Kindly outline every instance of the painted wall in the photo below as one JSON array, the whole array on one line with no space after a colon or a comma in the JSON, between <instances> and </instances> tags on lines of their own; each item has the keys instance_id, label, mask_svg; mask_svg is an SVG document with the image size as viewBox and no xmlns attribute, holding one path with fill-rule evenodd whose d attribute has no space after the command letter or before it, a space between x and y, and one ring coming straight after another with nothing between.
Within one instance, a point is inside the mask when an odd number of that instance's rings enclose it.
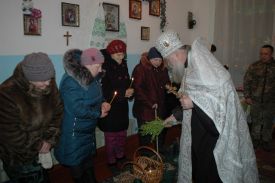
<instances>
[{"instance_id":1,"label":"painted wall","mask_svg":"<svg viewBox=\"0 0 275 183\"><path fill-rule=\"evenodd\" d=\"M23 55L33 52L40 51L48 53L55 62L60 62L65 51L71 48L77 48L84 49L89 47L90 34L98 6L99 2L104 2L101 0L67 0L68 3L75 3L80 5L80 27L69 27L61 25L61 0L33 0L34 6L42 11L42 36L28 36L23 34L23 19L21 7L21 1L0 0L0 32L0 81L2 81L9 75L13 69L15 64L22 59ZM190 44L194 38L200 35L210 38L213 33L211 29L213 22L213 18L209 14L209 10L213 10L213 0L177 0L167 1L167 16L168 24L167 29L172 29L178 32L181 38L186 44ZM127 51L129 55L129 62L130 70L138 61L140 53L144 52L154 45L155 40L161 33L159 26L160 21L159 17L149 16L149 2L142 2L142 20L129 19L129 0L107 0L103 1L120 5L120 17L121 21L125 21L127 30ZM150 41L144 41L140 40L140 26L148 26L151 30ZM193 30L187 29L187 11L193 11L197 24ZM63 36L67 30L71 35L69 46L66 46L66 41ZM59 63L55 65L59 67L63 64Z\"/></svg>"},{"instance_id":2,"label":"painted wall","mask_svg":"<svg viewBox=\"0 0 275 183\"><path fill-rule=\"evenodd\" d=\"M98 8L99 2L104 2L101 0L66 0L67 3L80 4L80 27L72 27L62 26L61 19L61 4L62 0L33 0L34 7L42 11L42 36L32 36L24 35L23 30L23 17L21 7L22 1L16 0L1 0L0 3L0 54L0 83L11 75L17 63L21 61L25 54L41 51L49 54L55 66L56 72L56 80L58 84L61 77L64 72L62 64L62 57L66 50L73 48L85 49L89 47L90 35L94 19ZM213 36L214 14L214 0L166 0L167 4L166 13L168 24L166 29L172 29L178 32L184 44L191 44L196 37L201 35L211 40ZM127 42L128 62L129 72L131 73L135 65L139 62L140 54L153 46L156 39L161 33L159 28L160 18L149 15L149 2L142 2L142 20L129 19L129 0L104 0L106 2L120 5L120 20L126 22L127 36ZM187 11L192 11L198 24L191 30L187 28ZM150 40L146 41L140 40L140 26L146 26L150 27ZM62 36L68 31L72 36L69 41L69 46L66 46L66 39Z\"/></svg>"},{"instance_id":3,"label":"painted wall","mask_svg":"<svg viewBox=\"0 0 275 183\"><path fill-rule=\"evenodd\" d=\"M63 73L62 58L65 51L72 48L77 48L84 49L89 47L90 35L95 16L100 2L104 2L101 0L68 0L67 3L75 3L80 5L80 27L72 27L62 26L61 19L61 0L33 0L34 7L42 11L42 36L28 36L23 34L23 17L21 7L21 1L1 0L0 3L0 44L0 83L11 75L17 63L21 61L25 54L41 51L49 54L55 66L56 72L56 81L59 82ZM214 0L178 0L168 1L166 11L168 24L166 29L172 29L178 32L182 40L186 44L191 44L196 37L201 35L211 40L213 36L213 32L212 28L214 24L213 20ZM120 5L120 20L126 22L127 36L127 42L128 62L129 72L131 73L135 65L139 62L140 54L150 48L161 33L159 27L160 21L159 17L149 16L149 2L142 2L142 20L129 19L129 0L106 0L106 2ZM140 40L140 26L147 26L151 28L150 41L146 41ZM198 24L191 30L187 28L187 11L192 11ZM67 30L72 36L69 41L69 46L66 46L66 41L63 36Z\"/></svg>"},{"instance_id":4,"label":"painted wall","mask_svg":"<svg viewBox=\"0 0 275 183\"><path fill-rule=\"evenodd\" d=\"M34 6L42 11L42 36L25 36L23 33L23 19L21 7L21 1L1 0L0 5L0 18L1 28L0 40L2 44L0 46L0 55L17 55L24 54L35 51L42 51L51 54L62 54L69 48L78 48L83 49L89 47L90 34L96 12L98 8L99 0L68 0L67 3L75 3L80 5L80 27L69 27L61 25L61 0L49 0L45 1L41 0L33 0ZM152 46L155 40L161 32L159 29L159 25L160 21L159 17L149 16L148 10L149 6L148 2L142 2L142 20L129 19L129 6L129 0L107 0L103 1L120 5L120 20L126 22L128 38L128 53L139 53L146 50ZM173 2L169 1L167 3L167 17L170 17L168 26L174 29L182 34L186 34L186 19L181 18L186 16L185 10L178 7L188 7L190 3L185 3L181 0L177 0ZM140 40L140 26L147 26L151 28L151 37L150 41L144 41ZM67 30L72 35L68 48L65 44L65 39L63 36ZM179 11L174 11L176 6Z\"/></svg>"}]
</instances>

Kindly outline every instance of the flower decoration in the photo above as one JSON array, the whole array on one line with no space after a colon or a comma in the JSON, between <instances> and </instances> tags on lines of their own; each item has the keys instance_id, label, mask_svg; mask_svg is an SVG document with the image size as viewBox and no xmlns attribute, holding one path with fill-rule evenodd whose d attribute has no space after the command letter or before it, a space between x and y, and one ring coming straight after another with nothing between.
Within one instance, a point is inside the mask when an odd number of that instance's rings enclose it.
<instances>
[{"instance_id":1,"label":"flower decoration","mask_svg":"<svg viewBox=\"0 0 275 183\"><path fill-rule=\"evenodd\" d=\"M37 9L33 7L33 3L32 0L23 0L22 5L23 14L28 15L29 15L33 18L37 19L42 17L42 15L41 10Z\"/></svg>"},{"instance_id":2,"label":"flower decoration","mask_svg":"<svg viewBox=\"0 0 275 183\"><path fill-rule=\"evenodd\" d=\"M32 13L31 10L33 8L33 4L32 0L23 0L22 5L23 14L24 14L30 15Z\"/></svg>"},{"instance_id":3,"label":"flower decoration","mask_svg":"<svg viewBox=\"0 0 275 183\"><path fill-rule=\"evenodd\" d=\"M41 18L42 15L41 10L33 8L31 10L31 16L35 18Z\"/></svg>"}]
</instances>

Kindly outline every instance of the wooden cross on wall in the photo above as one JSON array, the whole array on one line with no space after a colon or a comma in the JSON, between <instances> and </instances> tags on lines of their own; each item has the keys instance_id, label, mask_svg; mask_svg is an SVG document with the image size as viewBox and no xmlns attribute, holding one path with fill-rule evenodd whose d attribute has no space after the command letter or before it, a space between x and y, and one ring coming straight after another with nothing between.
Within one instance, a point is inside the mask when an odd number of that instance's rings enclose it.
<instances>
[{"instance_id":1,"label":"wooden cross on wall","mask_svg":"<svg viewBox=\"0 0 275 183\"><path fill-rule=\"evenodd\" d=\"M66 44L68 47L69 43L69 38L73 36L69 34L69 31L67 31L65 35L63 35L66 39Z\"/></svg>"}]
</instances>

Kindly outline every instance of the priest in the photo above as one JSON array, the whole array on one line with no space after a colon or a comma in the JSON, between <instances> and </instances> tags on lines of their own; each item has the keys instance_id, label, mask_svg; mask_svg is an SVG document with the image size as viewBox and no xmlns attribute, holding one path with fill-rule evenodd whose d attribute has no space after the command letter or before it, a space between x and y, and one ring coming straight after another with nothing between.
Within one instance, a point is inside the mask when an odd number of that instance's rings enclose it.
<instances>
[{"instance_id":1,"label":"priest","mask_svg":"<svg viewBox=\"0 0 275 183\"><path fill-rule=\"evenodd\" d=\"M245 116L237 94L229 73L219 62L213 55L205 45L205 41L201 38L196 39L191 46L191 49L187 49L179 39L177 33L173 31L166 31L157 40L156 47L164 58L169 69L174 82L181 82L181 87L178 92L181 105L181 110L175 110L172 115L165 120L165 125L170 127L171 121L182 121L182 132L180 146L178 183L192 183L192 180L197 183L221 183L258 183L259 181L255 156Z\"/></svg>"}]
</instances>

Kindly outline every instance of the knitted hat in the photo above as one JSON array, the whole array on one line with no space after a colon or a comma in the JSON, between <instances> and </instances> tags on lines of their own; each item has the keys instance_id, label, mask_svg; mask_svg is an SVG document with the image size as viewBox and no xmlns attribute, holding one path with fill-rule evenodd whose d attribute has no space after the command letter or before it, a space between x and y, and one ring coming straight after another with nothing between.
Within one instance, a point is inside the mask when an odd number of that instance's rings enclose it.
<instances>
[{"instance_id":1,"label":"knitted hat","mask_svg":"<svg viewBox=\"0 0 275 183\"><path fill-rule=\"evenodd\" d=\"M183 46L183 44L180 40L177 33L173 31L167 31L160 35L156 42L156 47L159 52L160 52L163 57L166 57L173 52L179 48Z\"/></svg>"},{"instance_id":2,"label":"knitted hat","mask_svg":"<svg viewBox=\"0 0 275 183\"><path fill-rule=\"evenodd\" d=\"M38 53L33 53L26 55L21 63L23 72L27 80L32 81L45 81L55 77L55 73L54 67L50 59L47 54L40 52Z\"/></svg>"},{"instance_id":3,"label":"knitted hat","mask_svg":"<svg viewBox=\"0 0 275 183\"><path fill-rule=\"evenodd\" d=\"M155 47L154 47L150 48L150 49L148 53L148 56L147 56L149 60L152 59L157 58L161 58L162 60L162 56L161 55Z\"/></svg>"},{"instance_id":4,"label":"knitted hat","mask_svg":"<svg viewBox=\"0 0 275 183\"><path fill-rule=\"evenodd\" d=\"M119 40L114 40L110 42L107 47L107 51L109 54L122 53L126 53L126 45L123 41Z\"/></svg>"},{"instance_id":5,"label":"knitted hat","mask_svg":"<svg viewBox=\"0 0 275 183\"><path fill-rule=\"evenodd\" d=\"M81 55L81 65L88 65L99 64L104 63L104 58L100 51L98 49L94 48L90 48L85 50L84 50Z\"/></svg>"}]
</instances>

